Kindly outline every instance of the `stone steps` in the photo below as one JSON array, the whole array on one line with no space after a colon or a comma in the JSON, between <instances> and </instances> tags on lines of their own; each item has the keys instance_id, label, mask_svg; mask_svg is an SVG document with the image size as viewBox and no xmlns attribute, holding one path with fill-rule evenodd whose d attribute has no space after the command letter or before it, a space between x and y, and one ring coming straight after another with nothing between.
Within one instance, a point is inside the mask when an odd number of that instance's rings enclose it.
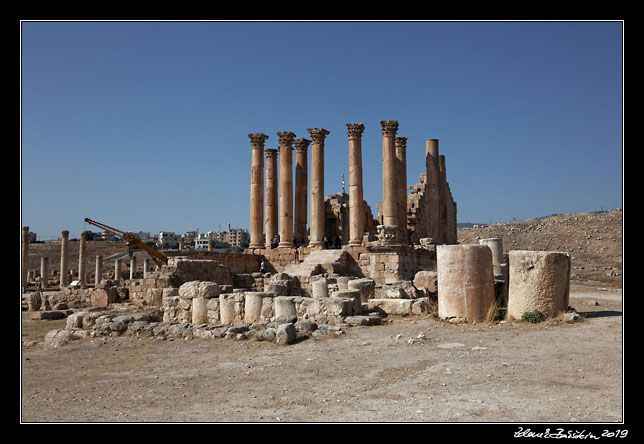
<instances>
[{"instance_id":1,"label":"stone steps","mask_svg":"<svg viewBox=\"0 0 644 444\"><path fill-rule=\"evenodd\" d=\"M321 272L320 265L325 264L343 264L343 256L347 253L341 249L331 250L319 250L313 251L306 256L303 261L297 264L293 263L289 264L285 267L284 272L292 276L310 276Z\"/></svg>"}]
</instances>

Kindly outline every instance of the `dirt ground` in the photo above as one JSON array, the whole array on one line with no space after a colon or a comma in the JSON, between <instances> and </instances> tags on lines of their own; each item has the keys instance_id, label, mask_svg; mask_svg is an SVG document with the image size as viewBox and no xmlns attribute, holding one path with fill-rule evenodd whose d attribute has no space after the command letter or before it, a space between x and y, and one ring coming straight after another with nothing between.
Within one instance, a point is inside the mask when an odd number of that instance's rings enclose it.
<instances>
[{"instance_id":1,"label":"dirt ground","mask_svg":"<svg viewBox=\"0 0 644 444\"><path fill-rule=\"evenodd\" d=\"M569 303L583 318L571 325L558 320L537 324L518 322L453 325L430 316L389 318L385 325L347 328L344 335L309 338L285 347L252 340L156 340L148 338L125 337L76 340L55 350L39 346L21 347L21 423L59 422L260 422L315 422L524 423L621 423L624 419L624 399L622 290L573 287ZM23 315L22 340L43 340L46 331L64 327L64 321L30 321Z\"/></svg>"}]
</instances>

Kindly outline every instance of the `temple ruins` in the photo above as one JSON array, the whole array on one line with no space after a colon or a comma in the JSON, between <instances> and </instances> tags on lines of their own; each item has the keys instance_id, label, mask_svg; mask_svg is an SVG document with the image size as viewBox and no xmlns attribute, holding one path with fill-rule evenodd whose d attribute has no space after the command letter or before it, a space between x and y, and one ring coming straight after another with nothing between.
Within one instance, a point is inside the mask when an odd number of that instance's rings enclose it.
<instances>
[{"instance_id":1,"label":"temple ruins","mask_svg":"<svg viewBox=\"0 0 644 444\"><path fill-rule=\"evenodd\" d=\"M447 180L446 159L439 151L438 138L426 139L423 159L413 158L410 162L424 162L425 170L414 185L407 184L407 148L411 140L398 134L399 124L396 120L380 121L382 137L382 201L376 204L377 215L364 199L362 159L363 123L346 123L349 168L349 193L324 194L325 140L330 131L324 128L308 128L308 138L299 138L291 131L277 131L277 148L266 147L269 134L248 133L251 147L250 184L250 247L242 252L167 250L168 264L156 269L140 252L129 251L129 257L112 257L113 266L106 266L107 257L96 255L94 268L86 254L86 241L81 233L76 274L69 269L69 231L63 231L58 275L51 276L52 264L43 257L40 273L47 288L55 282L61 289L45 298L40 290L31 294L25 306L43 319L56 310L69 317L68 327L73 330L95 325L87 306L104 308L123 301L140 308L156 310L156 317L146 318L153 327L144 327L142 317L117 325L101 322L101 332L120 334L135 327L152 335L160 322L169 331L173 325L191 325L191 334L198 337L229 336L233 324L237 335L252 331L256 338L292 343L294 330L322 326L375 325L385 316L437 314L440 319L461 322L478 321L496 316L499 308L518 318L522 311L539 307L551 317L566 310L570 275L570 257L565 253L533 255L529 252L504 254L501 239L484 239L475 245L459 245L457 235L457 208ZM23 228L23 287L27 287L37 271L29 271L28 227Z\"/></svg>"}]
</instances>

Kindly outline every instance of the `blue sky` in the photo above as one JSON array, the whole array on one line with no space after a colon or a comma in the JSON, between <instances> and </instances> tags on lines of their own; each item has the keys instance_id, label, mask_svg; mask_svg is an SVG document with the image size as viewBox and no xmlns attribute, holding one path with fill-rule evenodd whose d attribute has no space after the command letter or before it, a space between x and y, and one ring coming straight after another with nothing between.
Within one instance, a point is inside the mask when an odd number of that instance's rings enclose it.
<instances>
[{"instance_id":1,"label":"blue sky","mask_svg":"<svg viewBox=\"0 0 644 444\"><path fill-rule=\"evenodd\" d=\"M382 138L380 120L399 120L399 136L407 137L408 184L414 184L424 169L425 139L438 138L440 153L446 155L447 179L458 206L458 222L493 222L622 207L623 192L623 22L421 22L23 22L21 30L21 225L26 225L43 240L59 237L62 230L69 229L72 236L86 229L99 231L83 221L86 216L126 231L205 231L249 226L251 149L247 133L263 132L269 136L265 147L277 148L277 131L293 131L297 137L310 138L306 128L323 127L330 131L325 150L325 195L341 191L341 174L348 178L348 141L345 123L364 122L363 149L364 197L373 210L382 198Z\"/></svg>"}]
</instances>

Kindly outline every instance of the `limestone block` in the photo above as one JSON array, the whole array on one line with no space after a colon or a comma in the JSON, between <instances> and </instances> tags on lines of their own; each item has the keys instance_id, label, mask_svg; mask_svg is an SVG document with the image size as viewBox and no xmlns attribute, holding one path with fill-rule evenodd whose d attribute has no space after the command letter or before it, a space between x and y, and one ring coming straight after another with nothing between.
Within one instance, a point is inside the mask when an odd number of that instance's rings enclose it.
<instances>
[{"instance_id":1,"label":"limestone block","mask_svg":"<svg viewBox=\"0 0 644 444\"><path fill-rule=\"evenodd\" d=\"M507 315L508 319L520 319L525 312L539 310L547 317L554 317L566 310L569 302L570 280L570 254L561 252L543 251L514 250L509 252L509 282Z\"/></svg>"},{"instance_id":2,"label":"limestone block","mask_svg":"<svg viewBox=\"0 0 644 444\"><path fill-rule=\"evenodd\" d=\"M266 286L266 292L272 293L276 296L287 296L292 295L293 284L293 280L274 280L267 285Z\"/></svg>"},{"instance_id":3,"label":"limestone block","mask_svg":"<svg viewBox=\"0 0 644 444\"><path fill-rule=\"evenodd\" d=\"M220 306L220 320L222 324L230 324L238 321L242 321L243 317L244 301L244 293L234 293L232 294L222 294L219 296Z\"/></svg>"},{"instance_id":4,"label":"limestone block","mask_svg":"<svg viewBox=\"0 0 644 444\"><path fill-rule=\"evenodd\" d=\"M208 299L219 296L220 293L218 284L210 281L200 281L196 280L194 281L186 282L179 287L179 297L186 299L191 299L197 297L202 297Z\"/></svg>"},{"instance_id":5,"label":"limestone block","mask_svg":"<svg viewBox=\"0 0 644 444\"><path fill-rule=\"evenodd\" d=\"M438 314L441 319L450 319L454 318L465 321L484 320L495 301L494 280L491 250L485 245L468 244L464 245L437 245L438 302Z\"/></svg>"},{"instance_id":6,"label":"limestone block","mask_svg":"<svg viewBox=\"0 0 644 444\"><path fill-rule=\"evenodd\" d=\"M312 288L312 298L324 298L328 297L328 281L324 277L313 282L311 286Z\"/></svg>"},{"instance_id":7,"label":"limestone block","mask_svg":"<svg viewBox=\"0 0 644 444\"><path fill-rule=\"evenodd\" d=\"M79 311L67 317L66 324L66 329L77 329L82 328L83 323L83 319L87 314L87 312L83 311Z\"/></svg>"},{"instance_id":8,"label":"limestone block","mask_svg":"<svg viewBox=\"0 0 644 444\"><path fill-rule=\"evenodd\" d=\"M276 333L275 343L285 345L293 343L297 338L297 333L294 324L290 323L287 323L278 325Z\"/></svg>"},{"instance_id":9,"label":"limestone block","mask_svg":"<svg viewBox=\"0 0 644 444\"><path fill-rule=\"evenodd\" d=\"M278 296L274 298L274 313L276 318L284 316L286 317L297 316L297 312L295 304L295 297L285 296Z\"/></svg>"},{"instance_id":10,"label":"limestone block","mask_svg":"<svg viewBox=\"0 0 644 444\"><path fill-rule=\"evenodd\" d=\"M389 315L407 315L412 313L412 305L415 301L411 299L371 299L367 301L367 306L369 311L374 310L385 313Z\"/></svg>"},{"instance_id":11,"label":"limestone block","mask_svg":"<svg viewBox=\"0 0 644 444\"><path fill-rule=\"evenodd\" d=\"M245 292L245 297L244 321L252 323L254 322L258 322L264 318L262 316L264 307L264 298L272 298L273 294L269 293L259 292Z\"/></svg>"},{"instance_id":12,"label":"limestone block","mask_svg":"<svg viewBox=\"0 0 644 444\"><path fill-rule=\"evenodd\" d=\"M362 302L361 298L361 294L360 290L339 290L335 297L344 299L348 299L352 301L350 308L350 315L356 315L361 313Z\"/></svg>"},{"instance_id":13,"label":"limestone block","mask_svg":"<svg viewBox=\"0 0 644 444\"><path fill-rule=\"evenodd\" d=\"M370 278L363 278L359 279L354 279L348 282L348 289L353 290L359 290L361 302L365 302L375 296L375 281Z\"/></svg>"},{"instance_id":14,"label":"limestone block","mask_svg":"<svg viewBox=\"0 0 644 444\"><path fill-rule=\"evenodd\" d=\"M436 293L438 289L438 273L433 271L420 271L415 274L413 282L414 286L419 289L425 289L432 293Z\"/></svg>"},{"instance_id":15,"label":"limestone block","mask_svg":"<svg viewBox=\"0 0 644 444\"><path fill-rule=\"evenodd\" d=\"M92 293L90 300L91 306L96 307L107 307L110 303L114 303L117 299L117 295L115 291L111 288L105 289L95 289Z\"/></svg>"},{"instance_id":16,"label":"limestone block","mask_svg":"<svg viewBox=\"0 0 644 444\"><path fill-rule=\"evenodd\" d=\"M207 306L208 299L201 297L196 297L192 299L192 324L201 324L208 323L208 304Z\"/></svg>"}]
</instances>

